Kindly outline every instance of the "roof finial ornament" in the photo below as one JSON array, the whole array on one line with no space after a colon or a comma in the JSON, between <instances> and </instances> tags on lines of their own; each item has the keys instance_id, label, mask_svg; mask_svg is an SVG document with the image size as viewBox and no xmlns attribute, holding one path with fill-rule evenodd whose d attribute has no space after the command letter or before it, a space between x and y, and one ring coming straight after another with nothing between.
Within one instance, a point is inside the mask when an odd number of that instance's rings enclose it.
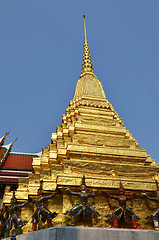
<instances>
[{"instance_id":1,"label":"roof finial ornament","mask_svg":"<svg viewBox=\"0 0 159 240\"><path fill-rule=\"evenodd\" d=\"M13 143L17 141L18 137L18 134L16 138L11 144L12 147Z\"/></svg>"},{"instance_id":2,"label":"roof finial ornament","mask_svg":"<svg viewBox=\"0 0 159 240\"><path fill-rule=\"evenodd\" d=\"M8 132L6 131L5 135L1 138L0 139L0 146L4 145L7 134L8 136L10 132L10 128Z\"/></svg>"},{"instance_id":3,"label":"roof finial ornament","mask_svg":"<svg viewBox=\"0 0 159 240\"><path fill-rule=\"evenodd\" d=\"M124 188L121 181L121 177L119 180L120 180L120 188Z\"/></svg>"},{"instance_id":4,"label":"roof finial ornament","mask_svg":"<svg viewBox=\"0 0 159 240\"><path fill-rule=\"evenodd\" d=\"M85 178L85 174L83 174L82 180L82 184L80 185L85 185L86 187Z\"/></svg>"},{"instance_id":5,"label":"roof finial ornament","mask_svg":"<svg viewBox=\"0 0 159 240\"><path fill-rule=\"evenodd\" d=\"M85 44L87 44L87 39L86 26L85 18L85 14L83 14L84 22L84 30L85 40Z\"/></svg>"},{"instance_id":6,"label":"roof finial ornament","mask_svg":"<svg viewBox=\"0 0 159 240\"><path fill-rule=\"evenodd\" d=\"M9 135L10 131L10 127L8 133L7 130L5 136Z\"/></svg>"},{"instance_id":7,"label":"roof finial ornament","mask_svg":"<svg viewBox=\"0 0 159 240\"><path fill-rule=\"evenodd\" d=\"M93 70L93 66L90 53L88 44L87 40L86 25L85 19L85 15L83 15L84 21L84 40L85 38L84 43L83 54L83 58L82 71L80 77L81 77L86 74L91 74L96 77Z\"/></svg>"}]
</instances>

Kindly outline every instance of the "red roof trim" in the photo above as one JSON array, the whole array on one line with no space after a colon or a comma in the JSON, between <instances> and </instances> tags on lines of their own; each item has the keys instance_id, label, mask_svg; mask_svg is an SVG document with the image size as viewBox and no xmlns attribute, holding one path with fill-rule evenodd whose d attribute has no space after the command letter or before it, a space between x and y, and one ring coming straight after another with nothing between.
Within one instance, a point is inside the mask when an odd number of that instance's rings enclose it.
<instances>
[{"instance_id":1,"label":"red roof trim","mask_svg":"<svg viewBox=\"0 0 159 240\"><path fill-rule=\"evenodd\" d=\"M4 177L0 178L0 183L9 184L7 183L12 184L17 184L18 182L18 178L9 178Z\"/></svg>"},{"instance_id":2,"label":"red roof trim","mask_svg":"<svg viewBox=\"0 0 159 240\"><path fill-rule=\"evenodd\" d=\"M0 177L3 176L15 176L13 175L19 176L17 175L21 176L19 175L24 176L28 176L28 173L16 172L14 173L0 173Z\"/></svg>"},{"instance_id":3,"label":"red roof trim","mask_svg":"<svg viewBox=\"0 0 159 240\"><path fill-rule=\"evenodd\" d=\"M7 148L1 147L0 148L0 160L2 161L5 154L7 150Z\"/></svg>"},{"instance_id":4,"label":"red roof trim","mask_svg":"<svg viewBox=\"0 0 159 240\"><path fill-rule=\"evenodd\" d=\"M32 172L32 169L28 168L30 169L22 168L16 168L12 167L14 168L8 167L2 167L1 170L7 170L20 171L25 171Z\"/></svg>"},{"instance_id":5,"label":"red roof trim","mask_svg":"<svg viewBox=\"0 0 159 240\"><path fill-rule=\"evenodd\" d=\"M39 156L35 154L21 153L14 153L10 152L9 155L25 156L34 157L39 157Z\"/></svg>"}]
</instances>

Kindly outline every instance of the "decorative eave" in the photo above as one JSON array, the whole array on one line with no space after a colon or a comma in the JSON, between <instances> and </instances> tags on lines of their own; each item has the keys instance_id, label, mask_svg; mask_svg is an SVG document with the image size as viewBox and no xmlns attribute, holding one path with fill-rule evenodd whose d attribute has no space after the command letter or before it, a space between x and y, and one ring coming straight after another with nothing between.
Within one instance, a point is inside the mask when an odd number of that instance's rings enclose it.
<instances>
[{"instance_id":1,"label":"decorative eave","mask_svg":"<svg viewBox=\"0 0 159 240\"><path fill-rule=\"evenodd\" d=\"M5 160L11 149L12 145L12 143L11 143L7 145L3 145L1 148L1 149L5 149L4 150L1 156L0 157L0 163L1 163Z\"/></svg>"},{"instance_id":2,"label":"decorative eave","mask_svg":"<svg viewBox=\"0 0 159 240\"><path fill-rule=\"evenodd\" d=\"M8 156L9 152L10 152L14 142L16 142L18 138L18 135L17 138L11 143L5 146L2 147L5 149L5 150L2 155L0 159L0 170L2 168Z\"/></svg>"},{"instance_id":3,"label":"decorative eave","mask_svg":"<svg viewBox=\"0 0 159 240\"><path fill-rule=\"evenodd\" d=\"M42 153L42 151L38 153L30 153L16 152L11 152L10 155L19 155L28 156L37 157L41 157Z\"/></svg>"}]
</instances>

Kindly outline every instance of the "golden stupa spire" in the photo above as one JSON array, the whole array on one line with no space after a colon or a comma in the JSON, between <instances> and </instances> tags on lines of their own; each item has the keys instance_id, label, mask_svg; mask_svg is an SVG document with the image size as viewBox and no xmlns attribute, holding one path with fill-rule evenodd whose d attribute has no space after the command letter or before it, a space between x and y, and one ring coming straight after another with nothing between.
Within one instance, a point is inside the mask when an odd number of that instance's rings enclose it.
<instances>
[{"instance_id":1,"label":"golden stupa spire","mask_svg":"<svg viewBox=\"0 0 159 240\"><path fill-rule=\"evenodd\" d=\"M87 41L86 25L85 19L85 15L83 15L84 21L84 31L85 39L83 51L83 58L82 71L80 77L81 77L87 73L94 75L93 66L90 53L89 48Z\"/></svg>"},{"instance_id":2,"label":"golden stupa spire","mask_svg":"<svg viewBox=\"0 0 159 240\"><path fill-rule=\"evenodd\" d=\"M86 28L85 15L83 15L84 21L84 30L85 40L85 44L87 44L87 37Z\"/></svg>"}]
</instances>

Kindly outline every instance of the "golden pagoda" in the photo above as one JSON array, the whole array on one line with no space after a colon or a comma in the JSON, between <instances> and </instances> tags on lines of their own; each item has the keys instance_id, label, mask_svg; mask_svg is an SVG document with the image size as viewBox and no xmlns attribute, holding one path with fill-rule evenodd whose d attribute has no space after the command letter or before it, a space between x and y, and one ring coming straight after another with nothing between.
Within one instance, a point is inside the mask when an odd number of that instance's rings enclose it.
<instances>
[{"instance_id":1,"label":"golden pagoda","mask_svg":"<svg viewBox=\"0 0 159 240\"><path fill-rule=\"evenodd\" d=\"M85 17L84 18L84 31L85 39L83 51L83 62L81 75L77 83L73 100L71 100L65 114L62 117L62 124L58 126L56 133L52 133L51 139L51 143L43 149L41 157L35 157L32 164L33 172L26 178L19 178L19 185L16 194L16 198L20 201L26 201L29 197L33 197L37 195L37 191L40 185L40 180L43 180L43 185L44 193L50 193L59 188L59 193L52 199L48 200L48 208L52 211L58 212L58 216L53 221L54 226L61 225L74 224L79 226L83 224L69 219L63 214L68 210L79 200L75 197L71 197L67 189L70 188L75 191L79 191L83 174L85 174L86 180L86 184L88 191L95 191L96 195L93 203L90 201L94 208L98 211L100 215L98 219L91 222L92 226L101 227L109 227L110 225L105 221L104 216L112 211L109 200L100 192L103 190L109 190L109 192L116 193L119 187L119 178L120 178L128 196L132 190L137 194L133 200L129 201L129 205L140 219L140 227L151 229L151 225L148 225L145 219L147 215L150 215L152 211L148 206L155 207L155 203L147 204L145 199L141 197L140 193L147 192L153 196L156 191L156 181L158 181L159 171L159 167L144 150L140 148L138 143L129 131L124 126L123 122L106 97L101 83L94 73L91 57L87 40ZM29 222L23 229L24 233L32 230L31 217L33 215L34 205L30 203L21 209L21 217ZM13 193L11 192L5 194L3 203L9 204ZM116 200L112 200L111 205L117 205ZM45 224L41 224L38 228L44 228Z\"/></svg>"}]
</instances>

